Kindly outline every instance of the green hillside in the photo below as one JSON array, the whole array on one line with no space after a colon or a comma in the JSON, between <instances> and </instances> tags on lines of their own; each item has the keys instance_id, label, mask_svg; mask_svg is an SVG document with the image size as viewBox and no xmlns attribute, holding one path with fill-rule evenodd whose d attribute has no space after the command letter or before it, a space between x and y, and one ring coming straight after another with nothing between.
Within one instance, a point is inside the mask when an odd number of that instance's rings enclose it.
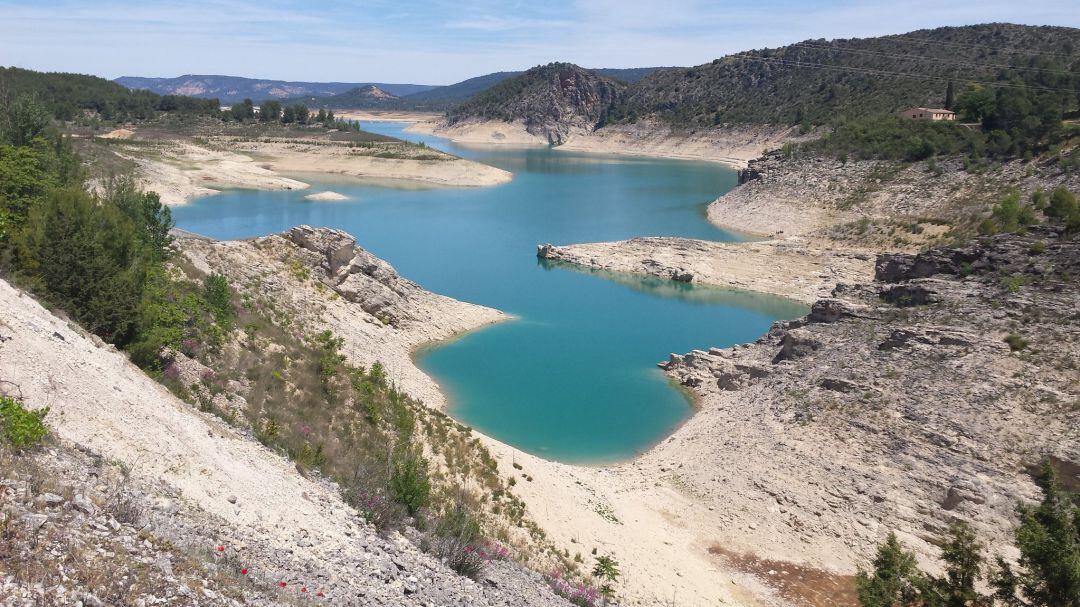
<instances>
[{"instance_id":1,"label":"green hillside","mask_svg":"<svg viewBox=\"0 0 1080 607\"><path fill-rule=\"evenodd\" d=\"M15 98L25 95L33 96L58 119L71 120L85 111L95 112L106 120L148 119L160 112L171 111L216 115L219 111L219 104L217 99L199 99L175 95L161 95L145 90L130 90L115 82L99 77L74 73L39 72L13 67L8 68L0 67L0 94Z\"/></svg>"},{"instance_id":2,"label":"green hillside","mask_svg":"<svg viewBox=\"0 0 1080 607\"><path fill-rule=\"evenodd\" d=\"M1080 80L1080 31L1074 28L987 24L961 27L949 27L867 39L809 40L775 49L765 49L733 54L696 67L656 71L631 87L621 103L611 111L609 122L632 122L647 116L680 126L751 123L826 125L864 116L894 112L908 106L944 106L948 83L953 80L956 94L974 83L1056 95L1065 104L1075 106L1077 85Z\"/></svg>"}]
</instances>

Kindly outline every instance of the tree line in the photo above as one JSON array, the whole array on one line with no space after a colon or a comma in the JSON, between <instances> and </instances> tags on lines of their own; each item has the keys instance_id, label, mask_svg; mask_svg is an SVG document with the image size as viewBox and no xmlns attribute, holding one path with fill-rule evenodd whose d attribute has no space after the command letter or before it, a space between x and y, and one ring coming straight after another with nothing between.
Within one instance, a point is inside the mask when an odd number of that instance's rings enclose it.
<instances>
[{"instance_id":1,"label":"tree line","mask_svg":"<svg viewBox=\"0 0 1080 607\"><path fill-rule=\"evenodd\" d=\"M161 95L145 90L131 90L114 82L95 76L67 73L45 73L13 67L8 68L0 67L0 97L10 103L21 96L35 97L51 116L59 120L72 121L88 113L93 114L107 121L126 121L151 119L164 111L192 115L217 116L220 112L220 105L217 99L204 99L175 95Z\"/></svg>"}]
</instances>

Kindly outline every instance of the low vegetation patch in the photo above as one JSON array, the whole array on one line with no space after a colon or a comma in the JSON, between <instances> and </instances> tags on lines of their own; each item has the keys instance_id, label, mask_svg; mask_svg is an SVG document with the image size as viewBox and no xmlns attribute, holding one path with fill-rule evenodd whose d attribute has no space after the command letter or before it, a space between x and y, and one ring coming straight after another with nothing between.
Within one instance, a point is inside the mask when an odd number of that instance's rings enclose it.
<instances>
[{"instance_id":1,"label":"low vegetation patch","mask_svg":"<svg viewBox=\"0 0 1080 607\"><path fill-rule=\"evenodd\" d=\"M17 450L22 450L35 447L43 440L48 431L43 421L48 412L48 408L33 410L26 409L23 404L14 398L6 397L0 397L0 433L6 442Z\"/></svg>"}]
</instances>

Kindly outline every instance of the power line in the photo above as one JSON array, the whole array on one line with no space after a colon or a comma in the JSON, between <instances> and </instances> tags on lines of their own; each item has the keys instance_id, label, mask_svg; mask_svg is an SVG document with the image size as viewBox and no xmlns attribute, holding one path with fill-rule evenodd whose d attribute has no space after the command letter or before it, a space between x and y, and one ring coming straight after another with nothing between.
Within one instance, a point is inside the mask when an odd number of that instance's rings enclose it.
<instances>
[{"instance_id":1,"label":"power line","mask_svg":"<svg viewBox=\"0 0 1080 607\"><path fill-rule=\"evenodd\" d=\"M866 74L899 77L946 82L956 80L960 80L991 87L1001 87L1075 94L1077 90L1028 85L1005 82L988 82L956 77L954 78L880 70L872 68L862 68L847 66L832 65L770 57L757 57L746 55L736 55L733 57L754 61L777 63L801 67L809 67Z\"/></svg>"},{"instance_id":2,"label":"power line","mask_svg":"<svg viewBox=\"0 0 1080 607\"><path fill-rule=\"evenodd\" d=\"M1001 64L989 64L960 60L931 57L920 55L912 55L860 49L841 48L824 44L804 43L795 43L790 46L850 53L879 56L902 59L910 59L930 61L948 64L961 65L972 67L982 67L1000 69L1037 71L1063 75L1079 75L1075 72L1043 68L1013 66Z\"/></svg>"},{"instance_id":3,"label":"power line","mask_svg":"<svg viewBox=\"0 0 1080 607\"><path fill-rule=\"evenodd\" d=\"M886 39L903 39L915 41L927 44L933 44L961 48L971 48L988 50L1005 53L1032 55L1054 56L1074 60L1080 59L1080 54L1075 53L1071 54L1061 53L1057 53L1046 51L1027 51L1014 48L1004 47L995 47L987 45L964 43L940 41L906 35L895 35L882 37Z\"/></svg>"}]
</instances>

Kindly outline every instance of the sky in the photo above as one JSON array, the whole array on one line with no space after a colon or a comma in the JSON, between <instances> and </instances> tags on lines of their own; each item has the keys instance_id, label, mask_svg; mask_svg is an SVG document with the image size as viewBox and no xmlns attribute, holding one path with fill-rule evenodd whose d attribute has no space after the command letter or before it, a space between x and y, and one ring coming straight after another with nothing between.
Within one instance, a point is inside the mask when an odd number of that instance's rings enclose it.
<instances>
[{"instance_id":1,"label":"sky","mask_svg":"<svg viewBox=\"0 0 1080 607\"><path fill-rule=\"evenodd\" d=\"M807 39L867 37L947 25L999 22L1080 27L1080 2L1074 0L907 0L794 2L790 0L536 0L529 2L482 0L349 1L337 0L292 1L276 0L102 0L96 1L0 0L0 64L39 70L88 73L113 78L124 75L169 77L185 74L221 74L284 80L445 84L496 71L518 70L553 61L569 61L589 68L698 65L732 52L782 45Z\"/></svg>"}]
</instances>

